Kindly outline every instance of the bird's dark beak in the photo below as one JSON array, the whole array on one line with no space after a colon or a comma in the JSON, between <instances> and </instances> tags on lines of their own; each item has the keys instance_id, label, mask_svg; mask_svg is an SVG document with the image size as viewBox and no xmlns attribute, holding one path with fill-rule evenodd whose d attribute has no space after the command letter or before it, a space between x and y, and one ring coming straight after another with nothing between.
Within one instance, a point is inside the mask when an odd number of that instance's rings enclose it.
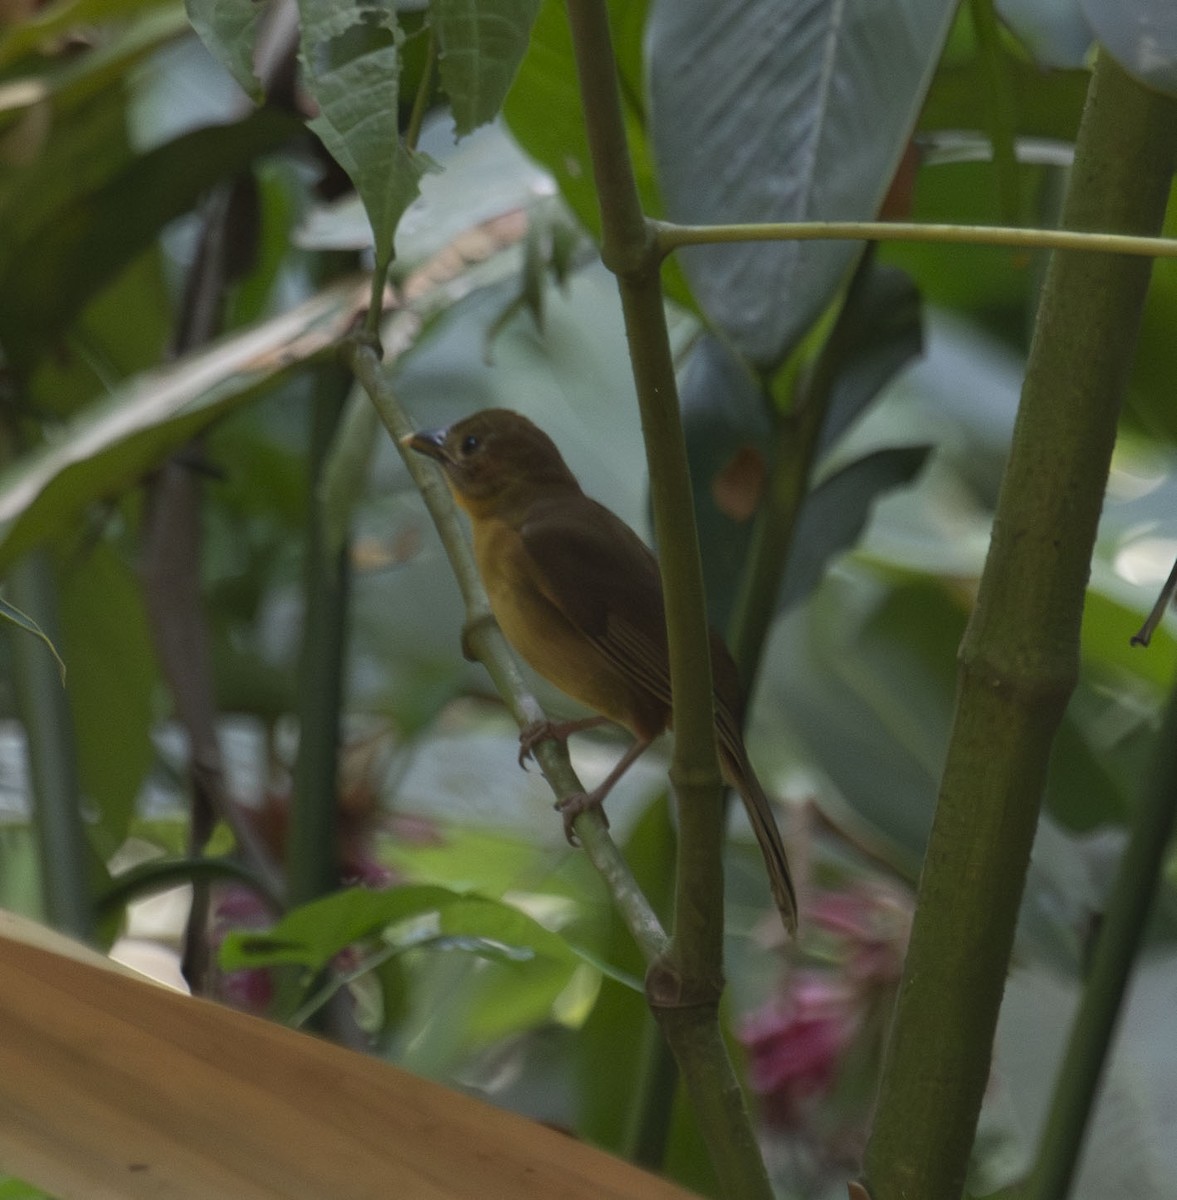
<instances>
[{"instance_id":1,"label":"bird's dark beak","mask_svg":"<svg viewBox=\"0 0 1177 1200\"><path fill-rule=\"evenodd\" d=\"M449 461L449 457L445 450L446 429L438 429L412 433L405 436L401 439L401 445L423 454L443 464Z\"/></svg>"}]
</instances>

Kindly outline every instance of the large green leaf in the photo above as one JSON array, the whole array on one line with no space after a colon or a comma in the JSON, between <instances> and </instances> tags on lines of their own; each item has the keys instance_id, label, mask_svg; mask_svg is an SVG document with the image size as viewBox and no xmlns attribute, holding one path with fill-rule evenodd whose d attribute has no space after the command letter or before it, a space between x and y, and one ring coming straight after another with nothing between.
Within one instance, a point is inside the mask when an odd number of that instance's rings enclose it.
<instances>
[{"instance_id":1,"label":"large green leaf","mask_svg":"<svg viewBox=\"0 0 1177 1200\"><path fill-rule=\"evenodd\" d=\"M409 150L399 135L400 32L394 5L386 0L300 0L301 50L305 84L318 105L320 114L309 124L351 180L363 202L373 229L378 263L389 261L397 224L418 193L418 183L429 161Z\"/></svg>"},{"instance_id":2,"label":"large green leaf","mask_svg":"<svg viewBox=\"0 0 1177 1200\"><path fill-rule=\"evenodd\" d=\"M887 4L859 0L833 5L821 0L744 0L717 6L709 0L659 0L652 10L647 37L651 135L668 216L687 223L870 219L877 213L909 139L956 5L948 0L901 0ZM694 248L680 255L690 284L708 318L731 338L739 352L760 367L773 368L831 300L860 247L846 242L778 242Z\"/></svg>"},{"instance_id":3,"label":"large green leaf","mask_svg":"<svg viewBox=\"0 0 1177 1200\"><path fill-rule=\"evenodd\" d=\"M109 856L122 842L144 779L154 757L150 734L154 716L155 662L137 580L108 544L101 542L82 558L75 557L59 570L63 644L69 666L67 690L74 722L80 781L84 792L98 807L99 852Z\"/></svg>"},{"instance_id":4,"label":"large green leaf","mask_svg":"<svg viewBox=\"0 0 1177 1200\"><path fill-rule=\"evenodd\" d=\"M527 48L532 27L542 0L429 0L429 20L436 33L440 49L440 70L442 83L450 99L457 134L461 137L497 115Z\"/></svg>"},{"instance_id":5,"label":"large green leaf","mask_svg":"<svg viewBox=\"0 0 1177 1200\"><path fill-rule=\"evenodd\" d=\"M1105 51L1113 57L1125 71L1134 76L1151 89L1177 97L1177 7L1169 0L1078 0L1083 14Z\"/></svg>"},{"instance_id":6,"label":"large green leaf","mask_svg":"<svg viewBox=\"0 0 1177 1200\"><path fill-rule=\"evenodd\" d=\"M208 186L247 168L257 156L280 147L299 130L296 121L275 111L261 110L232 125L201 128L135 159L90 190L72 191L57 205L47 204L37 188L38 176L9 196L3 214L18 213L20 225L0 242L0 340L12 365L29 368L85 305L115 275L153 242L165 224L190 209Z\"/></svg>"},{"instance_id":7,"label":"large green leaf","mask_svg":"<svg viewBox=\"0 0 1177 1200\"><path fill-rule=\"evenodd\" d=\"M86 408L45 442L0 472L0 571L31 546L70 526L84 505L123 490L177 446L259 388L332 345L345 334L364 295L353 280L328 289L292 311L162 369L133 377L107 398Z\"/></svg>"}]
</instances>

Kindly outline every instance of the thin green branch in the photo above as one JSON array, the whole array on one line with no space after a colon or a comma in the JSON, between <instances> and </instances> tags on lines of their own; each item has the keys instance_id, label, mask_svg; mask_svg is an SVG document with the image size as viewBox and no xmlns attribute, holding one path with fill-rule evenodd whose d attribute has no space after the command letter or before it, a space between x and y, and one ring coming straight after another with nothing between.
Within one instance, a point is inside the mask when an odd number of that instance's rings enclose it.
<instances>
[{"instance_id":1,"label":"thin green branch","mask_svg":"<svg viewBox=\"0 0 1177 1200\"><path fill-rule=\"evenodd\" d=\"M1156 764L1134 819L1129 842L1119 865L1116 880L1101 926L1094 954L1042 1136L1035 1169L1022 1200L1066 1200L1078 1163L1089 1118L1115 1032L1131 970L1142 943L1177 816L1177 686L1171 696L1157 740Z\"/></svg>"},{"instance_id":2,"label":"thin green branch","mask_svg":"<svg viewBox=\"0 0 1177 1200\"><path fill-rule=\"evenodd\" d=\"M465 649L482 663L521 729L545 716L527 689L518 666L491 613L458 511L437 469L418 454L401 453L405 463L437 527L464 600L466 612ZM666 951L667 939L657 917L645 899L598 811L591 809L577 816L574 828L590 860L604 882L647 963L657 960ZM382 422L397 446L417 428L402 408L372 346L360 341L344 346L344 358L377 409ZM557 799L585 791L572 769L565 745L548 739L537 746L535 755Z\"/></svg>"},{"instance_id":3,"label":"thin green branch","mask_svg":"<svg viewBox=\"0 0 1177 1200\"><path fill-rule=\"evenodd\" d=\"M675 736L671 780L678 803L679 831L674 933L668 955L654 964L647 976L647 993L654 1013L676 1057L724 1194L737 1200L772 1197L743 1097L718 1028L718 998L722 988L723 886L721 854L724 813L716 748L705 601L687 458L659 275L660 253L641 208L626 137L606 3L601 0L568 0L567 6L601 217L603 262L617 275L650 473L651 498L665 598Z\"/></svg>"},{"instance_id":4,"label":"thin green branch","mask_svg":"<svg viewBox=\"0 0 1177 1200\"><path fill-rule=\"evenodd\" d=\"M208 883L228 881L242 883L258 895L276 914L282 911L284 899L270 891L265 880L247 865L232 858L171 856L148 860L115 876L108 888L96 899L95 910L100 919L117 915L126 905L139 898L182 884L199 882Z\"/></svg>"},{"instance_id":5,"label":"thin green branch","mask_svg":"<svg viewBox=\"0 0 1177 1200\"><path fill-rule=\"evenodd\" d=\"M1010 82L1003 71L1001 33L993 0L970 0L970 10L975 33L993 156L1000 212L1007 224L1016 224L1021 217L1021 205L1018 166L1015 147L1017 122Z\"/></svg>"},{"instance_id":6,"label":"thin green branch","mask_svg":"<svg viewBox=\"0 0 1177 1200\"><path fill-rule=\"evenodd\" d=\"M711 665L707 650L707 624L697 532L693 523L690 479L656 255L641 208L627 145L606 8L599 0L569 0L568 10L584 105L587 131L602 217L602 257L618 279L649 467L651 499L666 605L675 741L671 778L679 804L680 844L672 958L684 985L717 993L722 985L722 807L713 713Z\"/></svg>"},{"instance_id":7,"label":"thin green branch","mask_svg":"<svg viewBox=\"0 0 1177 1200\"><path fill-rule=\"evenodd\" d=\"M1177 258L1177 239L1149 236L994 226L877 222L792 222L686 226L663 221L651 221L659 251L663 256L682 246L784 240L849 240L917 242L935 244L1008 247L1051 250L1066 249L1158 258Z\"/></svg>"},{"instance_id":8,"label":"thin green branch","mask_svg":"<svg viewBox=\"0 0 1177 1200\"><path fill-rule=\"evenodd\" d=\"M990 1075L992 1043L1053 739L1078 675L1080 626L1091 557L1115 436L1119 408L1133 358L1151 269L1147 259L1087 253L1054 254L1047 273L1015 429L975 608L961 646L957 706L889 1048L866 1162L868 1187L873 1200L951 1200L962 1192L979 1109ZM1095 64L1062 221L1067 227L1124 229L1146 236L1161 228L1177 153L1177 102L1142 87L1102 54Z\"/></svg>"},{"instance_id":9,"label":"thin green branch","mask_svg":"<svg viewBox=\"0 0 1177 1200\"><path fill-rule=\"evenodd\" d=\"M732 609L729 644L745 687L751 691L765 642L778 610L781 584L801 509L808 491L814 454L830 394L828 388L800 389L794 411L779 419L774 439L773 466L763 504L757 517L746 565Z\"/></svg>"}]
</instances>

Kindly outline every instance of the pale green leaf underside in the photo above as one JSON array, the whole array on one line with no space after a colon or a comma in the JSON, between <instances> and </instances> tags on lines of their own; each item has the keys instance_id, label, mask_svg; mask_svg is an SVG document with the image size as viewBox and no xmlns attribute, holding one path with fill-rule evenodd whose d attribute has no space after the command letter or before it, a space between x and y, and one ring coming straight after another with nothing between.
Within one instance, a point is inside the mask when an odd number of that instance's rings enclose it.
<instances>
[{"instance_id":1,"label":"pale green leaf underside","mask_svg":"<svg viewBox=\"0 0 1177 1200\"><path fill-rule=\"evenodd\" d=\"M309 125L355 185L372 225L378 263L390 260L396 227L403 212L417 195L419 181L428 161L410 151L399 137L398 114L400 68L399 44L402 37L391 1L300 0L301 46L304 80L321 111Z\"/></svg>"}]
</instances>

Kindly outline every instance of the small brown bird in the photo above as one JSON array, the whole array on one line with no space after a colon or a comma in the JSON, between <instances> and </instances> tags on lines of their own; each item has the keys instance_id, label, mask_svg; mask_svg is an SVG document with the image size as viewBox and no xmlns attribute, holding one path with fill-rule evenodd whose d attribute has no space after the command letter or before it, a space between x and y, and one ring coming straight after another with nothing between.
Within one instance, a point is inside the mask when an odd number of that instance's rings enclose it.
<instances>
[{"instance_id":1,"label":"small brown bird","mask_svg":"<svg viewBox=\"0 0 1177 1200\"><path fill-rule=\"evenodd\" d=\"M671 723L671 693L663 595L656 557L623 521L584 493L550 438L525 417L507 410L489 408L443 429L411 434L404 444L438 461L456 500L471 519L476 561L496 619L509 642L538 673L601 716L583 721L547 724L522 734L520 762L543 737L565 738L573 731L608 720L628 728L636 739L600 786L564 806L566 831L577 812L600 803L629 766ZM710 642L715 693L715 720L723 777L742 797L765 860L774 897L787 930L796 931L797 907L785 850L767 798L749 762L742 735L743 696L735 664L720 637L712 631Z\"/></svg>"}]
</instances>

